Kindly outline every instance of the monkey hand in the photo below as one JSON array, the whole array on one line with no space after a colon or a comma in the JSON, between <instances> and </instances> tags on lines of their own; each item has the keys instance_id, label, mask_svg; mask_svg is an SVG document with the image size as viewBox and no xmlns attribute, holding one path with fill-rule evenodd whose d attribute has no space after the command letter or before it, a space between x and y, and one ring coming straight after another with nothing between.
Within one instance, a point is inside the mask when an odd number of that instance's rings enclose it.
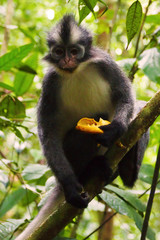
<instances>
[{"instance_id":1,"label":"monkey hand","mask_svg":"<svg viewBox=\"0 0 160 240\"><path fill-rule=\"evenodd\" d=\"M86 208L88 205L90 199L88 193L83 191L83 188L79 183L73 184L74 183L70 184L72 183L68 184L64 187L64 192L66 201L72 205L78 208Z\"/></svg>"},{"instance_id":2,"label":"monkey hand","mask_svg":"<svg viewBox=\"0 0 160 240\"><path fill-rule=\"evenodd\" d=\"M116 140L122 136L127 129L127 127L123 124L122 123L115 120L113 120L113 122L111 124L98 127L104 131L105 132L101 134L97 134L96 138L98 143L99 143L106 147L110 147Z\"/></svg>"}]
</instances>

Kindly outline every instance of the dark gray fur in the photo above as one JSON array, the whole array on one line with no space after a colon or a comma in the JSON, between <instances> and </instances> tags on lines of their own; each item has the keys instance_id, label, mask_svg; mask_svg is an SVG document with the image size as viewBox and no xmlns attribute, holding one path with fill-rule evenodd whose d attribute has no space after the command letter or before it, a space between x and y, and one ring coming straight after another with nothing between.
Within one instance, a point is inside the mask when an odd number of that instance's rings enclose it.
<instances>
[{"instance_id":1,"label":"dark gray fur","mask_svg":"<svg viewBox=\"0 0 160 240\"><path fill-rule=\"evenodd\" d=\"M77 207L82 208L87 207L89 201L89 197L87 193L82 191L82 186L91 175L97 174L107 181L111 174L111 172L107 165L107 160L100 154L97 142L101 143L103 146L110 147L126 131L134 113L134 97L130 81L119 68L115 62L103 51L91 45L92 41L91 35L85 28L79 27L81 33L77 43L85 47L85 53L82 59L77 60L77 67L74 71L69 73L59 69L59 61L52 58L51 52L45 58L52 65L44 78L43 82L42 91L38 106L38 132L43 151L49 165L63 188L65 196L67 201ZM141 151L138 158L134 157L129 160L126 155L125 159L119 166L119 172L125 184L131 186L133 185L137 177L138 169L143 157L144 151L146 147L146 138L145 136L142 152L139 143L135 150ZM92 135L75 130L76 123L82 117L91 117L97 119L100 117L112 121L110 125L101 127L105 132L100 135ZM63 43L57 43L53 37L54 28L48 36L48 44L50 48L56 44L61 44L65 48L68 48L71 30L71 23L76 24L72 16L66 15L57 26ZM105 90L99 85L99 81L108 91L106 98L106 108L101 107L100 101L106 94ZM77 83L91 84L89 89L74 85L74 80L72 76L74 76ZM82 62L85 63L83 70L79 70ZM131 169L129 165L133 165L131 172L128 174L127 169ZM68 86L66 81L71 81L72 87ZM80 90L76 96L75 92L77 87ZM79 99L76 104L71 98ZM91 103L97 98L97 105ZM87 103L90 98L89 105L85 105L85 98ZM95 90L94 95L88 91ZM97 94L95 84L97 87L97 91L102 91ZM72 104L69 103L70 94ZM137 156L133 152L132 156ZM95 73L98 77L95 79ZM67 43L64 42L66 37ZM67 89L63 89L65 85ZM130 159L130 152L128 155ZM109 104L111 101L111 107Z\"/></svg>"}]
</instances>

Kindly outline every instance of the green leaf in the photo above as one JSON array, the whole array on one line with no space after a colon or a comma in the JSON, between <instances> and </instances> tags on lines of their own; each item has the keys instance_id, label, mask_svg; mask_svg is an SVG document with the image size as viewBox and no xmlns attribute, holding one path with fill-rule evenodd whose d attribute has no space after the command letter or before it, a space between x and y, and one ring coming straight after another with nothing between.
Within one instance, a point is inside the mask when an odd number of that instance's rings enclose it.
<instances>
[{"instance_id":1,"label":"green leaf","mask_svg":"<svg viewBox=\"0 0 160 240\"><path fill-rule=\"evenodd\" d=\"M7 195L2 204L0 208L0 217L1 217L7 212L21 200L26 193L26 190L23 188L19 188L19 189Z\"/></svg>"},{"instance_id":2,"label":"green leaf","mask_svg":"<svg viewBox=\"0 0 160 240\"><path fill-rule=\"evenodd\" d=\"M24 139L19 129L17 128L21 128L25 129L25 131L31 134L35 134L31 132L27 127L20 124L16 121L14 121L2 116L0 116L0 129L6 129L6 127L12 128L11 129L15 134L15 135L23 141L24 141Z\"/></svg>"},{"instance_id":3,"label":"green leaf","mask_svg":"<svg viewBox=\"0 0 160 240\"><path fill-rule=\"evenodd\" d=\"M139 1L135 1L129 8L127 13L126 26L128 42L127 48L130 42L138 31L141 23L142 15L142 7L140 2Z\"/></svg>"},{"instance_id":4,"label":"green leaf","mask_svg":"<svg viewBox=\"0 0 160 240\"><path fill-rule=\"evenodd\" d=\"M40 193L37 192L36 187L38 186L34 187L27 184L24 185L26 186L22 186L26 189L26 195L23 196L22 201L21 201L23 205L27 206L34 201L35 201L35 198L36 200L38 196L39 198Z\"/></svg>"},{"instance_id":5,"label":"green leaf","mask_svg":"<svg viewBox=\"0 0 160 240\"><path fill-rule=\"evenodd\" d=\"M13 91L13 87L5 83L1 82L0 83L0 87L5 88L5 89Z\"/></svg>"},{"instance_id":6,"label":"green leaf","mask_svg":"<svg viewBox=\"0 0 160 240\"><path fill-rule=\"evenodd\" d=\"M0 129L2 129L8 127L12 125L12 122L8 119L3 116L0 116Z\"/></svg>"},{"instance_id":7,"label":"green leaf","mask_svg":"<svg viewBox=\"0 0 160 240\"><path fill-rule=\"evenodd\" d=\"M35 162L37 162L41 159L43 158L42 151L37 149L31 149L30 152L33 157Z\"/></svg>"},{"instance_id":8,"label":"green leaf","mask_svg":"<svg viewBox=\"0 0 160 240\"><path fill-rule=\"evenodd\" d=\"M35 45L36 43L36 41L31 30L30 31L27 25L26 25L22 27L21 24L22 23L19 23L18 28L24 35L26 37L30 39L32 43L33 42Z\"/></svg>"},{"instance_id":9,"label":"green leaf","mask_svg":"<svg viewBox=\"0 0 160 240\"><path fill-rule=\"evenodd\" d=\"M50 176L52 177L48 178L45 184L45 188L47 191L51 189L54 189L52 188L56 186L56 180L55 176Z\"/></svg>"},{"instance_id":10,"label":"green leaf","mask_svg":"<svg viewBox=\"0 0 160 240\"><path fill-rule=\"evenodd\" d=\"M28 57L24 63L24 65L28 66L29 67L33 70L37 70L38 64L38 52L33 53L31 56ZM35 74L34 72L33 74Z\"/></svg>"},{"instance_id":11,"label":"green leaf","mask_svg":"<svg viewBox=\"0 0 160 240\"><path fill-rule=\"evenodd\" d=\"M31 164L25 168L22 173L22 175L24 179L25 180L30 181L28 180L33 180L41 178L43 175L49 171L51 170L47 167L48 166L37 164Z\"/></svg>"},{"instance_id":12,"label":"green leaf","mask_svg":"<svg viewBox=\"0 0 160 240\"><path fill-rule=\"evenodd\" d=\"M118 197L108 192L106 193L103 192L100 196L101 196L104 201L112 208L114 209L119 213L123 215L125 215L133 219L132 213L131 213L129 208L128 207L127 203Z\"/></svg>"},{"instance_id":13,"label":"green leaf","mask_svg":"<svg viewBox=\"0 0 160 240\"><path fill-rule=\"evenodd\" d=\"M8 176L5 174L4 173L1 169L0 172L0 181L6 188L9 182Z\"/></svg>"},{"instance_id":14,"label":"green leaf","mask_svg":"<svg viewBox=\"0 0 160 240\"><path fill-rule=\"evenodd\" d=\"M49 190L45 193L45 194L41 199L39 203L38 202L38 206L40 209L43 205L44 207L44 205L48 200L51 195L52 193L53 195L53 188Z\"/></svg>"},{"instance_id":15,"label":"green leaf","mask_svg":"<svg viewBox=\"0 0 160 240\"><path fill-rule=\"evenodd\" d=\"M5 222L1 222L0 225L0 239L6 240L10 240L12 236L13 232L15 232L20 226L26 222L26 220L24 219L9 219Z\"/></svg>"},{"instance_id":16,"label":"green leaf","mask_svg":"<svg viewBox=\"0 0 160 240\"><path fill-rule=\"evenodd\" d=\"M22 64L18 67L16 67L17 69L26 73L34 74L38 74L37 73L34 69L29 66L25 64Z\"/></svg>"},{"instance_id":17,"label":"green leaf","mask_svg":"<svg viewBox=\"0 0 160 240\"><path fill-rule=\"evenodd\" d=\"M28 73L22 72L21 71L17 73L15 77L14 84L14 90L17 96L20 96L27 92L31 85L33 81L35 74ZM37 69L38 58L38 54L36 53L35 53L29 57L24 63L24 64L29 67L28 68L32 67L32 69Z\"/></svg>"},{"instance_id":18,"label":"green leaf","mask_svg":"<svg viewBox=\"0 0 160 240\"><path fill-rule=\"evenodd\" d=\"M1 58L0 56L0 71L2 70L7 71L11 69L13 67L14 67L21 62L22 59L27 56L30 51L32 50L33 46L33 44L27 44L25 45L20 47L13 50L8 53L4 54Z\"/></svg>"},{"instance_id":19,"label":"green leaf","mask_svg":"<svg viewBox=\"0 0 160 240\"><path fill-rule=\"evenodd\" d=\"M97 1L98 0L90 0L92 1L86 0L79 0L78 4L79 18L79 23L81 23L90 12L94 13L94 10L93 10L96 5Z\"/></svg>"},{"instance_id":20,"label":"green leaf","mask_svg":"<svg viewBox=\"0 0 160 240\"><path fill-rule=\"evenodd\" d=\"M18 72L15 77L14 84L14 91L16 95L17 96L21 96L25 93L27 92L31 85L33 81L35 75L27 73L22 72Z\"/></svg>"},{"instance_id":21,"label":"green leaf","mask_svg":"<svg viewBox=\"0 0 160 240\"><path fill-rule=\"evenodd\" d=\"M85 4L93 14L95 14L94 11L93 7L92 6L91 2L94 2L91 0L92 1L88 0L83 0L83 1Z\"/></svg>"},{"instance_id":22,"label":"green leaf","mask_svg":"<svg viewBox=\"0 0 160 240\"><path fill-rule=\"evenodd\" d=\"M149 184L152 184L152 180L154 172L154 167L151 165L147 164L143 164L141 167L139 174L139 179Z\"/></svg>"},{"instance_id":23,"label":"green leaf","mask_svg":"<svg viewBox=\"0 0 160 240\"><path fill-rule=\"evenodd\" d=\"M105 13L108 9L108 8L107 4L103 1L102 0L98 0L98 2L102 3L106 8L104 10L100 16L100 17L105 14Z\"/></svg>"},{"instance_id":24,"label":"green leaf","mask_svg":"<svg viewBox=\"0 0 160 240\"><path fill-rule=\"evenodd\" d=\"M136 195L129 192L125 190L123 190L119 188L115 187L111 185L107 185L105 188L115 193L119 196L123 198L123 199L129 203L135 208L141 212L144 212L146 208L145 206Z\"/></svg>"},{"instance_id":25,"label":"green leaf","mask_svg":"<svg viewBox=\"0 0 160 240\"><path fill-rule=\"evenodd\" d=\"M7 117L8 118L24 118L25 116L25 107L22 102L20 102L17 98L13 97L12 97L8 95L9 96L7 96L1 101L0 108L0 115L3 116Z\"/></svg>"},{"instance_id":26,"label":"green leaf","mask_svg":"<svg viewBox=\"0 0 160 240\"><path fill-rule=\"evenodd\" d=\"M129 59L125 59L117 61L117 63L122 69L123 67L123 70L127 73L129 73L132 67L136 60L136 58L127 58Z\"/></svg>"},{"instance_id":27,"label":"green leaf","mask_svg":"<svg viewBox=\"0 0 160 240\"><path fill-rule=\"evenodd\" d=\"M160 84L160 50L154 47L146 50L140 55L139 59L140 59L138 63L140 69L142 69L145 75L147 75L149 79L155 82Z\"/></svg>"},{"instance_id":28,"label":"green leaf","mask_svg":"<svg viewBox=\"0 0 160 240\"><path fill-rule=\"evenodd\" d=\"M153 23L159 25L160 21L160 14L157 14L153 15L148 15L145 20L146 23Z\"/></svg>"},{"instance_id":29,"label":"green leaf","mask_svg":"<svg viewBox=\"0 0 160 240\"><path fill-rule=\"evenodd\" d=\"M140 231L142 230L143 219L142 218L136 210L131 206L125 202L120 198L114 195L115 194L111 194L108 192L106 193L104 192L100 195L104 201L112 208L114 209L119 213L127 216L133 220ZM155 234L153 230L149 227L147 233L147 237L151 240L155 240Z\"/></svg>"},{"instance_id":30,"label":"green leaf","mask_svg":"<svg viewBox=\"0 0 160 240\"><path fill-rule=\"evenodd\" d=\"M153 35L157 37L157 39L160 35L160 27L159 27L154 31Z\"/></svg>"},{"instance_id":31,"label":"green leaf","mask_svg":"<svg viewBox=\"0 0 160 240\"><path fill-rule=\"evenodd\" d=\"M17 137L23 141L25 140L21 132L17 127L13 126L12 127L13 131Z\"/></svg>"},{"instance_id":32,"label":"green leaf","mask_svg":"<svg viewBox=\"0 0 160 240\"><path fill-rule=\"evenodd\" d=\"M141 233L142 229L143 223L143 218L135 211L130 207L132 206L129 206L130 210L132 213L133 218L137 227L140 231ZM154 231L153 230L150 226L148 226L147 235L146 235L148 239L152 240L156 240L156 236Z\"/></svg>"}]
</instances>

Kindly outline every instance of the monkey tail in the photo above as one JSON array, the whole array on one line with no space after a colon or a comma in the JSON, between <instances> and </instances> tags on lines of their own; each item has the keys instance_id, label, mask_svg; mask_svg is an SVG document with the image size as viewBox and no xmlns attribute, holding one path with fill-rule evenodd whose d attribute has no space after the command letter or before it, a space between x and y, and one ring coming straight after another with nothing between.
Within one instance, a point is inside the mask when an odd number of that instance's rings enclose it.
<instances>
[{"instance_id":1,"label":"monkey tail","mask_svg":"<svg viewBox=\"0 0 160 240\"><path fill-rule=\"evenodd\" d=\"M133 187L136 180L137 180L139 171L144 155L144 153L147 147L149 140L149 129L147 132L143 134L141 138L137 142L124 157L119 164L118 167L119 174L124 184L129 187Z\"/></svg>"}]
</instances>

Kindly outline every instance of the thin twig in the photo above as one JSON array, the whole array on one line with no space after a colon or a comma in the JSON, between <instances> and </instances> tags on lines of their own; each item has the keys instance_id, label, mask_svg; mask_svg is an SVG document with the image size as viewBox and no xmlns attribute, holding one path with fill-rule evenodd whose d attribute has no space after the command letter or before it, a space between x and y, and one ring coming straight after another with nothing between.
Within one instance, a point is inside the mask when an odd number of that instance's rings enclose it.
<instances>
[{"instance_id":1,"label":"thin twig","mask_svg":"<svg viewBox=\"0 0 160 240\"><path fill-rule=\"evenodd\" d=\"M13 178L9 187L7 191L3 197L3 198L0 203L0 209L2 207L5 200L9 194L11 190L13 185L14 179L15 176L13 174Z\"/></svg>"},{"instance_id":2,"label":"thin twig","mask_svg":"<svg viewBox=\"0 0 160 240\"><path fill-rule=\"evenodd\" d=\"M76 222L75 222L73 227L71 231L70 238L76 238L76 233L79 226L81 219L82 221L83 212L81 213L77 216Z\"/></svg>"},{"instance_id":3,"label":"thin twig","mask_svg":"<svg viewBox=\"0 0 160 240\"><path fill-rule=\"evenodd\" d=\"M138 198L140 198L144 196L147 192L151 190L151 187L150 187L144 191ZM160 183L160 178L157 182L157 184Z\"/></svg>"},{"instance_id":4,"label":"thin twig","mask_svg":"<svg viewBox=\"0 0 160 240\"><path fill-rule=\"evenodd\" d=\"M13 4L13 0L8 0L7 4L6 13L5 25L4 32L4 36L2 44L1 52L1 56L2 55L6 53L9 40L9 30L8 25L11 24L11 21L14 9Z\"/></svg>"},{"instance_id":5,"label":"thin twig","mask_svg":"<svg viewBox=\"0 0 160 240\"><path fill-rule=\"evenodd\" d=\"M139 43L141 35L142 30L145 22L146 18L149 8L150 4L151 6L152 0L149 0L148 4L145 11L142 23L140 29L137 39L135 50L134 57L134 59L137 55L138 50L139 46Z\"/></svg>"},{"instance_id":6,"label":"thin twig","mask_svg":"<svg viewBox=\"0 0 160 240\"><path fill-rule=\"evenodd\" d=\"M111 47L110 48L112 36L113 28L116 22L117 18L118 11L120 8L121 0L117 0L116 4L116 8L114 14L111 24L109 27L109 34L108 47L107 52L110 53Z\"/></svg>"},{"instance_id":7,"label":"thin twig","mask_svg":"<svg viewBox=\"0 0 160 240\"><path fill-rule=\"evenodd\" d=\"M151 190L148 202L145 216L143 224L142 231L141 240L145 240L146 238L147 231L148 227L149 220L152 207L154 196L157 184L159 174L160 164L160 144L159 147L157 159L154 172L152 183Z\"/></svg>"},{"instance_id":8,"label":"thin twig","mask_svg":"<svg viewBox=\"0 0 160 240\"><path fill-rule=\"evenodd\" d=\"M6 159L6 157L4 153L0 150L0 154L2 157L2 158Z\"/></svg>"},{"instance_id":9,"label":"thin twig","mask_svg":"<svg viewBox=\"0 0 160 240\"><path fill-rule=\"evenodd\" d=\"M97 228L86 237L82 240L84 240L88 239L90 236L102 228L103 224L104 225L114 217L114 216L118 213L116 212L113 214L108 218Z\"/></svg>"}]
</instances>

